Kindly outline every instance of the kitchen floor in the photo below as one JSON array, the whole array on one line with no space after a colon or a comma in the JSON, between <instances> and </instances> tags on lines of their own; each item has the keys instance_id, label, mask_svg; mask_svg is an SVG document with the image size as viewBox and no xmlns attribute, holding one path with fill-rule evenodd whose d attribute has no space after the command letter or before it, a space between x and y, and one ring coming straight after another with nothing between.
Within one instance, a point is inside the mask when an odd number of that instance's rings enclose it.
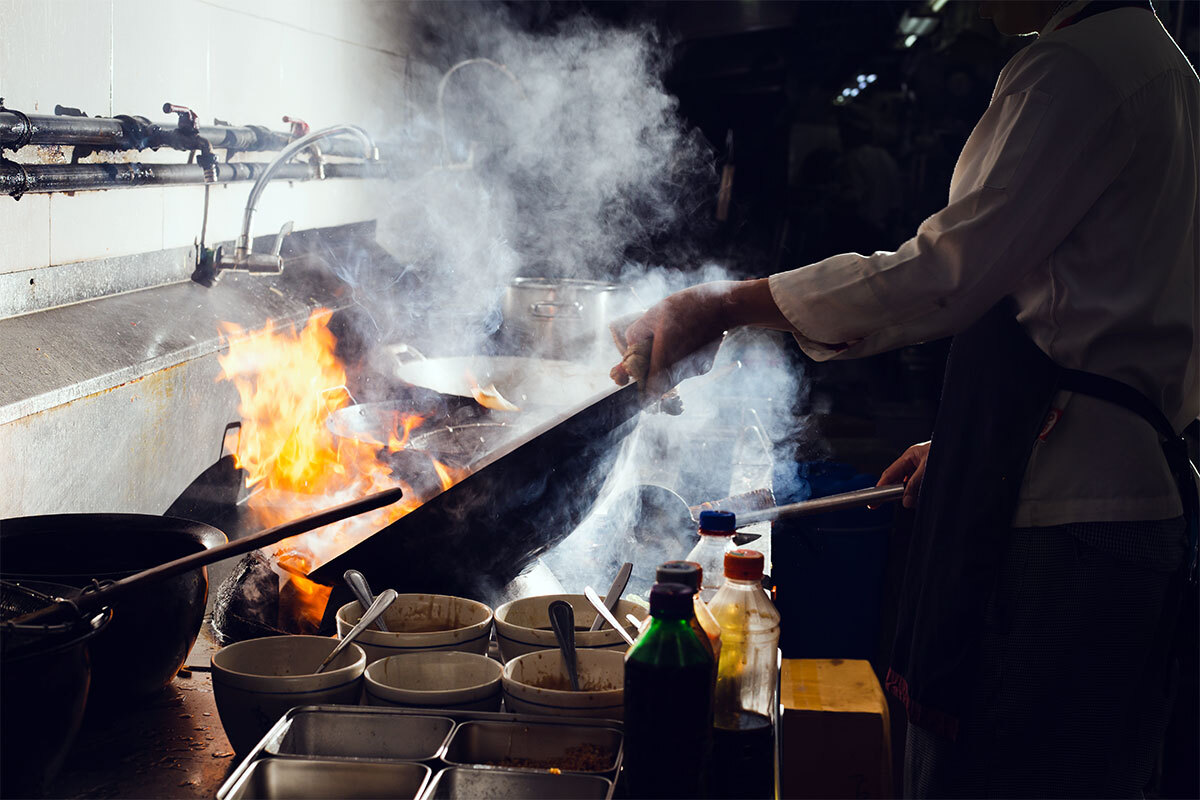
<instances>
[{"instance_id":1,"label":"kitchen floor","mask_svg":"<svg viewBox=\"0 0 1200 800\"><path fill-rule=\"evenodd\" d=\"M90 708L72 750L49 795L66 798L212 798L238 761L224 733L216 710L208 659L218 647L207 619L182 671L167 689L147 700L106 711Z\"/></svg>"}]
</instances>

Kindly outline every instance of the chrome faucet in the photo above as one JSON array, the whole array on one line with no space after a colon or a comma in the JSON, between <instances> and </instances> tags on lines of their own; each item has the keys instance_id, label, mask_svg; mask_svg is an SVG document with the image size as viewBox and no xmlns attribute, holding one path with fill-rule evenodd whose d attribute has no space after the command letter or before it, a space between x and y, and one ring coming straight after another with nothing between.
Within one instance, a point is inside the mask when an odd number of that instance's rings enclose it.
<instances>
[{"instance_id":1,"label":"chrome faucet","mask_svg":"<svg viewBox=\"0 0 1200 800\"><path fill-rule=\"evenodd\" d=\"M251 188L244 213L241 233L236 241L232 255L227 255L219 247L213 261L213 281L222 270L245 270L249 272L263 274L276 274L282 271L283 263L280 253L284 238L292 231L293 221L284 224L275 239L271 253L252 253L251 226L258 201L267 184L279 169L302 151L312 148L319 141L343 135L353 136L362 142L365 160L376 161L379 157L378 150L368 133L360 127L352 125L336 125L306 134L295 139L268 163ZM323 177L323 170L318 162L317 167L318 177Z\"/></svg>"}]
</instances>

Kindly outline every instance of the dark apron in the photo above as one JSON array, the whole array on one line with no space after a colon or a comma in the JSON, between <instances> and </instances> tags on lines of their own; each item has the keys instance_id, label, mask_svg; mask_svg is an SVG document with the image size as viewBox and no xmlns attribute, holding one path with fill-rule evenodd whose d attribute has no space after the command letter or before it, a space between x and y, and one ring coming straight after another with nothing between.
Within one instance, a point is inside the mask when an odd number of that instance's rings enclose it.
<instances>
[{"instance_id":1,"label":"dark apron","mask_svg":"<svg viewBox=\"0 0 1200 800\"><path fill-rule=\"evenodd\" d=\"M919 502L909 554L887 687L906 707L910 722L955 741L976 672L976 656L985 608L996 587L1027 462L1058 390L1070 390L1115 402L1145 417L1158 431L1181 494L1193 544L1189 558L1194 568L1196 485L1189 477L1186 447L1159 410L1134 389L1115 380L1059 367L1031 341L1017 322L1011 301L1004 301L953 340Z\"/></svg>"}]
</instances>

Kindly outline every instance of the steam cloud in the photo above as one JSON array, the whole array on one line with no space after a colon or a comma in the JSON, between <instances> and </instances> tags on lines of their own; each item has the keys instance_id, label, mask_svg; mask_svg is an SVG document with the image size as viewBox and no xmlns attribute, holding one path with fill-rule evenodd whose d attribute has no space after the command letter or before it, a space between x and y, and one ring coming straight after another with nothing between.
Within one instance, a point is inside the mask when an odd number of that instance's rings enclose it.
<instances>
[{"instance_id":1,"label":"steam cloud","mask_svg":"<svg viewBox=\"0 0 1200 800\"><path fill-rule=\"evenodd\" d=\"M370 267L344 269L341 276L359 289L357 299L370 316L374 336L399 335L432 316L439 318L433 350L441 354L485 352L500 323L499 302L513 276L612 278L624 271L628 252L692 220L692 210L716 183L711 154L700 136L681 125L674 99L660 83L668 48L648 30L615 30L579 17L549 36L518 31L499 6L464 3L414 3L417 58L425 39L441 37L428 46L442 64L413 64L416 79L403 100L412 112L400 148L414 157L403 164L378 220L377 240L402 264L421 291L371 292L397 277L363 274ZM446 62L446 53L462 53L459 62Z\"/></svg>"},{"instance_id":2,"label":"steam cloud","mask_svg":"<svg viewBox=\"0 0 1200 800\"><path fill-rule=\"evenodd\" d=\"M378 223L377 239L401 267L395 275L370 274L370 261L342 271L371 325L366 339L396 343L420 329L422 349L431 355L492 353L504 289L515 276L614 279L632 287L644 305L696 282L731 277L717 264L684 271L639 263L636 257L665 235L694 223L698 206L717 188L711 153L699 134L686 129L661 81L669 49L649 30L614 30L583 17L564 24L553 34L534 35L516 29L501 6L466 3L422 3L413 5L414 28L431 40L429 63L412 62L415 84L406 88L410 112L404 145L417 156L395 183ZM569 592L590 584L603 591L609 569L625 559L638 524L620 498L643 482L671 486L690 504L725 496L736 487L737 460L759 430L771 442L794 436L802 424L792 414L802 381L780 348L790 346L777 334L743 331L730 338L713 368L718 377L685 382L681 389L687 411L681 418L646 417L624 444L589 521L545 558ZM770 445L758 464L743 463L742 491L770 485ZM481 60L461 66L442 82L452 65L445 53ZM695 458L705 442L713 442L710 464ZM678 540L666 557L683 558L686 539ZM671 261L686 262L691 254L674 253ZM640 564L637 571L653 573L654 564Z\"/></svg>"}]
</instances>

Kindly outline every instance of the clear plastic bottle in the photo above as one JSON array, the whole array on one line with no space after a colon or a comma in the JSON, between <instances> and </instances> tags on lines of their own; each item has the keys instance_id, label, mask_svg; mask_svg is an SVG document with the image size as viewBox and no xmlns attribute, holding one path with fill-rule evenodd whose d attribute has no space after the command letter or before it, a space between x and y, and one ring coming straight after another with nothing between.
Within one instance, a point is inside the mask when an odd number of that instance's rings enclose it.
<instances>
[{"instance_id":1,"label":"clear plastic bottle","mask_svg":"<svg viewBox=\"0 0 1200 800\"><path fill-rule=\"evenodd\" d=\"M714 700L714 787L716 797L770 797L773 792L773 744L771 714L777 679L777 652L780 633L780 616L762 586L764 559L760 552L734 549L725 555L725 582L708 606L720 626L722 643Z\"/></svg>"},{"instance_id":2,"label":"clear plastic bottle","mask_svg":"<svg viewBox=\"0 0 1200 800\"><path fill-rule=\"evenodd\" d=\"M736 517L731 511L700 511L699 522L699 530L700 540L684 560L698 564L702 571L702 583L700 591L700 599L705 602L710 602L720 588L724 571L724 558L727 551L733 549L733 538L736 531Z\"/></svg>"},{"instance_id":3,"label":"clear plastic bottle","mask_svg":"<svg viewBox=\"0 0 1200 800\"><path fill-rule=\"evenodd\" d=\"M690 587L696 594L693 599L695 616L693 621L696 631L714 659L714 666L719 658L720 648L720 630L718 624L705 603L700 598L698 593L702 582L702 569L697 563L688 561L669 561L660 565L656 571L656 583L679 583Z\"/></svg>"}]
</instances>

